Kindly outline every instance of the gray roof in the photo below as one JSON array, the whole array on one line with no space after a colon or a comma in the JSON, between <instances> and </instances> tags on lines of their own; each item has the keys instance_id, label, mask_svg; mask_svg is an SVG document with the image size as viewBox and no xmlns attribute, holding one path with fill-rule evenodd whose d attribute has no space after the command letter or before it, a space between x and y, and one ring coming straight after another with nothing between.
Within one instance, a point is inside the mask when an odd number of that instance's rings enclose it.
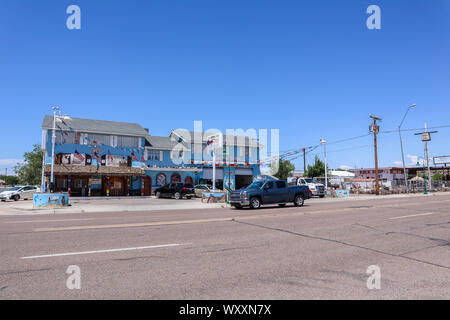
<instances>
[{"instance_id":1,"label":"gray roof","mask_svg":"<svg viewBox=\"0 0 450 320\"><path fill-rule=\"evenodd\" d=\"M142 126L136 123L119 122L99 120L86 119L76 118L71 118L71 120L65 120L66 124L76 131L99 133L122 135L133 136L140 136L148 138L149 134ZM53 129L53 116L49 115L45 115L42 125L42 129ZM58 125L64 130L69 130L69 128L62 124Z\"/></svg>"},{"instance_id":2,"label":"gray roof","mask_svg":"<svg viewBox=\"0 0 450 320\"><path fill-rule=\"evenodd\" d=\"M172 150L174 146L176 146L179 142L175 141L169 137L157 136L150 136L148 140L149 140L151 148L160 149Z\"/></svg>"},{"instance_id":3,"label":"gray roof","mask_svg":"<svg viewBox=\"0 0 450 320\"><path fill-rule=\"evenodd\" d=\"M223 140L226 144L227 141L233 141L235 146L241 145L245 140L245 146L250 146L255 147L257 146L262 147L262 145L258 143L257 139L251 138L247 136L227 135L223 133ZM170 135L174 132L183 138L187 136L188 140L190 134L190 141L193 142L199 138L194 135L201 135L202 139L202 143L206 143L208 135L211 135L217 132L211 132L207 131L203 132L195 132L183 130L173 130Z\"/></svg>"}]
</instances>

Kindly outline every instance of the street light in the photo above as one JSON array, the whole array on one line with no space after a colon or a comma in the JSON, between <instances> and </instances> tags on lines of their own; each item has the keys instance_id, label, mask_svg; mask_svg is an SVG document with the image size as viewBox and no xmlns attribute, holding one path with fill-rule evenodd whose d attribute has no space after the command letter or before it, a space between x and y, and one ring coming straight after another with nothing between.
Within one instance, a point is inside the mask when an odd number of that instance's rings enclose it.
<instances>
[{"instance_id":1,"label":"street light","mask_svg":"<svg viewBox=\"0 0 450 320\"><path fill-rule=\"evenodd\" d=\"M55 154L55 150L56 130L56 121L57 119L66 120L71 120L71 118L67 115L61 116L61 112L59 107L52 107L53 111L53 119L52 140L52 154L51 171L51 175L50 186L51 190L49 191L53 192L54 190L54 170Z\"/></svg>"},{"instance_id":2,"label":"street light","mask_svg":"<svg viewBox=\"0 0 450 320\"><path fill-rule=\"evenodd\" d=\"M325 175L325 192L326 192L328 187L327 176L327 166L326 149L326 140L321 138L320 143L324 145L324 153Z\"/></svg>"},{"instance_id":3,"label":"street light","mask_svg":"<svg viewBox=\"0 0 450 320\"><path fill-rule=\"evenodd\" d=\"M406 117L406 116L410 109L416 106L416 104L413 104L408 107L408 108L399 126L398 125L398 130L399 134L401 147L402 159L403 166L404 172L404 177L406 189L406 193L409 193L409 188L407 179L407 175L404 157L403 145L402 142L401 131L401 127Z\"/></svg>"}]
</instances>

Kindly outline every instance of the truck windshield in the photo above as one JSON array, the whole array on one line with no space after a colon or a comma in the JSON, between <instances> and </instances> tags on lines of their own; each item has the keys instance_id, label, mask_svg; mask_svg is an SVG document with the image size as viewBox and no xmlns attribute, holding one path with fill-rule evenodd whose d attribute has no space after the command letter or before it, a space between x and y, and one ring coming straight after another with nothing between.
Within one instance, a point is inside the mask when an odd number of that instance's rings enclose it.
<instances>
[{"instance_id":1,"label":"truck windshield","mask_svg":"<svg viewBox=\"0 0 450 320\"><path fill-rule=\"evenodd\" d=\"M264 181L257 181L255 182L254 182L247 187L248 188L261 188L264 183Z\"/></svg>"}]
</instances>

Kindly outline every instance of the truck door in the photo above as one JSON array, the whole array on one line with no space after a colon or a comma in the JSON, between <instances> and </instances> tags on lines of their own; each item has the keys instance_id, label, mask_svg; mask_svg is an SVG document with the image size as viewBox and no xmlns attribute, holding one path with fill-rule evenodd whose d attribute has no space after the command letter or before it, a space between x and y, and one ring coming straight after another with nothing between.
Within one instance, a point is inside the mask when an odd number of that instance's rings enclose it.
<instances>
[{"instance_id":1,"label":"truck door","mask_svg":"<svg viewBox=\"0 0 450 320\"><path fill-rule=\"evenodd\" d=\"M276 190L273 181L269 181L263 186L262 199L263 204L267 204L276 202Z\"/></svg>"},{"instance_id":2,"label":"truck door","mask_svg":"<svg viewBox=\"0 0 450 320\"><path fill-rule=\"evenodd\" d=\"M286 182L282 181L276 181L276 194L277 202L288 202L289 200L289 190L288 190Z\"/></svg>"}]
</instances>

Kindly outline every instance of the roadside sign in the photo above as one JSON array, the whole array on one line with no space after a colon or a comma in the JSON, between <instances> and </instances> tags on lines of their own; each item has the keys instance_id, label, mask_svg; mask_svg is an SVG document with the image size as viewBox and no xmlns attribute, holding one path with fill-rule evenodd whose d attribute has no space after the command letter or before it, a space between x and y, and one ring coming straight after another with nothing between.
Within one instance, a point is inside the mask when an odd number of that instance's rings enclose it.
<instances>
[{"instance_id":1,"label":"roadside sign","mask_svg":"<svg viewBox=\"0 0 450 320\"><path fill-rule=\"evenodd\" d=\"M440 165L450 164L450 156L439 156L437 157L433 157L433 161L435 165L437 165L442 164Z\"/></svg>"},{"instance_id":2,"label":"roadside sign","mask_svg":"<svg viewBox=\"0 0 450 320\"><path fill-rule=\"evenodd\" d=\"M428 132L423 132L422 135L422 141L425 142L427 141L431 141L430 133Z\"/></svg>"}]
</instances>

